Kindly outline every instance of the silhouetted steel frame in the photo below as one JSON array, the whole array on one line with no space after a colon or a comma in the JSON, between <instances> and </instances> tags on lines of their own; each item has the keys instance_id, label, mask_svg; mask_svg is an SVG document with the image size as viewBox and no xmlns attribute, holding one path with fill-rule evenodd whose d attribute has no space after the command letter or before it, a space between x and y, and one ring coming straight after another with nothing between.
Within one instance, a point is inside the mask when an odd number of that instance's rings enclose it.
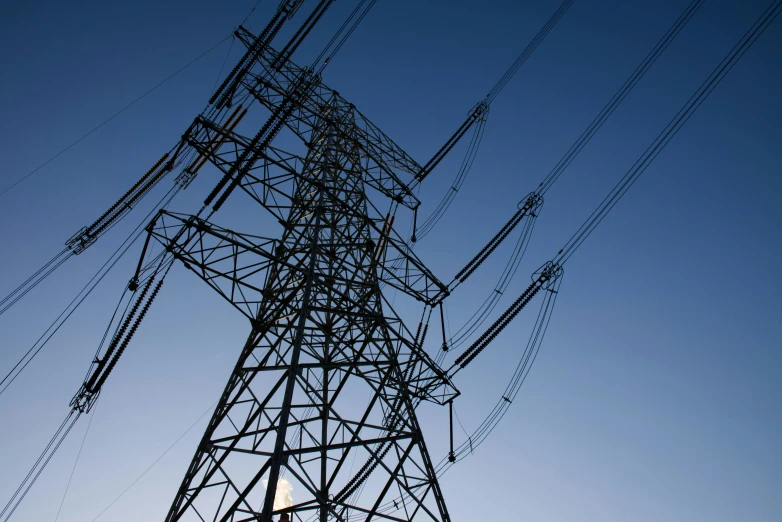
<instances>
[{"instance_id":1,"label":"silhouetted steel frame","mask_svg":"<svg viewBox=\"0 0 782 522\"><path fill-rule=\"evenodd\" d=\"M389 363L384 365L380 364L376 365L378 371L382 371L382 367L386 367L384 375L379 384L388 381L393 373L396 373L395 379L398 383L402 383L401 395L405 404L409 417L406 422L411 423L412 432L409 437L401 437L398 435L394 437L378 438L370 440L358 440L358 434L362 428L369 425L367 422L367 416L371 412L372 406L368 407L363 418L352 432L353 434L350 442L340 445L330 444L327 448L325 444L320 450L324 455L327 449L333 449L339 447L351 447L360 446L365 448L369 453L373 455L379 466L383 467L390 477L385 489L386 491L398 478L399 471L407 456L414 446L418 445L421 450L421 454L424 461L423 465L429 471L430 487L434 494L438 508L440 512L441 519L448 520L447 512L433 470L428 454L423 443L423 439L420 435L420 429L415 419L414 410L411 398L406 392L406 388L405 383L398 366ZM257 416L262 413L269 400L277 391L287 377L286 398L282 410L277 418L287 419L293 406L288 391L296 380L296 376L298 361L294 364L287 365L271 365L264 367L269 361L269 358L276 352L270 348L264 359L259 362L258 366L254 367L250 367L244 366L244 361L246 361L256 346L257 341L266 323L259 315L256 322L253 326L253 330L246 344L242 354L220 402L223 407L223 412L226 416L230 409L228 405L230 395L235 392L237 398L241 397L241 394L249 388L249 381L246 381L242 373L248 370L277 369L284 368L288 369L274 385L268 393L267 397L264 401L258 402L258 407L253 414L251 419L249 416L245 424L244 431L240 431L233 439L226 449L234 448L237 441L243 436L249 434L246 430L252 423ZM240 493L228 513L243 511L239 508L244 500L244 495L257 484L258 480L269 470L275 474L279 473L281 453L280 449L285 441L285 437L278 434L277 442L274 453L271 460L259 470L247 486L244 491ZM169 520L175 520L177 512L181 513L188 507L192 499L198 495L198 488L191 494L189 499L186 498L187 486L202 466L210 462L208 459L204 459L199 467L198 454L193 461L184 481L176 500L169 515ZM386 467L382 460L372 449L369 445L377 443L384 443L387 441L395 441L395 451L399 454L400 449L398 445L398 441L410 438L411 443L400 453L403 457L400 461L396 469L392 470ZM296 353L301 350L301 339L303 334L304 322L307 317L305 310L311 305L308 301L312 286L315 282L314 272L310 266L309 277L305 277L307 288L304 299L307 299L307 303L300 308L299 317L299 325L297 329L296 338L292 350ZM292 155L287 156L288 161L281 160L285 155L276 151L277 161L269 161L269 163L279 167L284 165L283 169L287 172L286 181L298 182L297 177L302 175L290 164L290 160L299 161L304 161ZM237 171L236 166L230 164L230 160L224 159L224 153L219 153L214 151L209 159L222 170L226 171L233 167ZM333 397L335 398L350 376L360 365L356 362L351 362L347 365L348 369L339 385L335 390ZM218 406L200 447L201 449L207 441L207 435L214 431L222 406ZM364 511L363 508L343 502L333 504L335 505L331 509L332 514L339 519L343 519L336 511L336 506L350 506L350 509ZM269 210L276 215L276 213L286 208L293 211L297 205L291 202L289 205L270 205ZM168 243L167 248L178 257L184 260L183 251L183 247L179 245ZM264 510L261 514L261 520L269 520L271 516L271 509L270 498L267 498L264 504ZM271 189L275 186L273 181L268 178L254 178L252 183L262 184ZM247 146L247 141L239 139L235 134L234 139L232 143L235 148L235 158L239 156L239 147L241 143ZM338 464L337 468L332 472L332 480L336 477L343 464L345 459L349 453L344 451L342 458ZM337 198L333 196L329 198L329 203L339 208L344 212L347 205L340 205L341 201ZM197 228L200 233L214 232L214 229L207 226L202 222L197 225ZM199 147L197 143L191 138L191 144L203 154L210 154L210 148ZM381 231L375 222L367 216L363 216L366 221L379 235ZM416 494L407 483L400 486L414 499L418 499ZM359 324L348 313L342 318L350 325L355 327ZM378 499L378 503L370 510L365 512L370 516L380 515L377 511L382 494ZM340 365L312 365L312 367L318 367L325 372L330 368L338 368ZM319 186L318 189L322 198L330 192L323 186ZM257 431L253 434L256 436L260 435L262 439L274 430L269 429L264 433ZM321 503L321 512L325 513L323 506L329 504L328 499L319 499ZM327 399L322 406L325 410L333 405L333 398L330 403ZM372 176L366 176L366 171L362 171L355 174L360 175L363 181ZM422 501L418 501L418 505L413 513L422 508L429 511L423 504ZM380 398L378 386L372 405ZM367 341L361 349L359 356L370 345ZM205 123L204 128L210 127L214 131L216 131L216 124L209 125ZM269 158L270 154L258 154L257 157L263 156L263 160ZM385 514L382 517L389 519L402 520ZM423 353L418 349L414 356L419 358ZM415 363L409 363L409 368L414 368L418 363L417 359ZM209 471L210 476L216 472L217 468L216 466ZM170 239L163 234L158 237L159 240ZM207 134L204 144L213 140ZM232 437L220 439L220 442L228 442ZM222 456L223 462L229 454L227 450ZM317 256L311 256L310 261L314 263ZM192 265L194 262L192 258L187 260L188 264ZM442 293L443 287L440 282L438 290ZM266 207L268 201L258 201ZM345 331L345 336L352 330L348 327ZM379 328L386 328L391 325L383 324ZM203 134L201 132L189 134L190 136ZM382 296L377 289L378 294L377 298L382 300ZM283 191L279 191L279 195L288 195ZM293 233L291 229L286 229L285 235L289 232ZM247 173L244 175L249 176L249 169L244 169ZM271 303L279 305L273 309L279 309L280 303ZM306 480L303 480L300 476L301 483L306 484ZM434 514L430 512L431 518L437 518ZM374 245L370 245L369 252L370 254ZM358 273L354 271L353 276L354 280ZM214 460L214 454L210 453L211 460ZM404 336L399 336L398 340L404 340ZM284 336L279 334L278 338L282 340ZM437 379L444 377L441 372ZM269 491L274 491L270 483ZM239 390L236 394L236 386L239 385ZM228 491L227 486L222 499ZM317 211L322 213L322 206L318 205L321 210ZM188 222L192 225L195 220L191 220ZM316 245L310 245L314 252L315 246ZM343 121L340 121L338 125L344 125ZM177 238L181 238L182 234L177 234ZM336 122L331 122L332 129ZM226 240L228 236L223 236L222 239ZM317 451L317 448L306 452ZM383 427L375 426L375 428L383 429ZM243 183L242 185L243 189L247 183ZM291 270L290 273L294 273L297 270ZM427 370L421 370L421 375ZM282 261L278 257L275 261ZM371 295L371 292L367 292L367 296ZM430 366L426 369L431 369L434 365ZM283 422L282 425L287 425L287 422ZM218 445L213 448L220 449ZM292 291L290 295L296 295ZM389 404L393 400L387 400ZM302 425L307 424L303 420ZM311 183L312 179L306 180ZM204 122L195 122L199 124ZM354 144L356 140L352 140ZM326 515L322 514L322 518ZM270 493L267 497L273 494ZM382 312L380 316L382 319ZM239 382L242 381L240 386ZM239 490L234 486L237 491Z\"/></svg>"}]
</instances>

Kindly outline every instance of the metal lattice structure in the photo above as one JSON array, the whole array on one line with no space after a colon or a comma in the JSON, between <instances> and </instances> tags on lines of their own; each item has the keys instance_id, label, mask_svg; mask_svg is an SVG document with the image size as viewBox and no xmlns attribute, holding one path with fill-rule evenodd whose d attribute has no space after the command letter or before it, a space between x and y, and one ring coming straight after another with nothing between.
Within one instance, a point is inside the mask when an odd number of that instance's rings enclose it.
<instances>
[{"instance_id":1,"label":"metal lattice structure","mask_svg":"<svg viewBox=\"0 0 782 522\"><path fill-rule=\"evenodd\" d=\"M301 6L304 0L283 0L271 20L257 36L241 26L234 35L247 50L175 146L98 219L68 240L65 249L0 303L0 315L61 264L91 246L171 172L178 171L171 196L158 203L137 268L109 326L82 386L71 401L69 414L0 515L9 519L80 416L88 413L161 288L167 273L177 261L198 276L249 320L250 333L167 514L166 521L309 521L451 521L437 477L485 440L513 402L539 350L549 322L563 274L563 266L752 43L782 10L782 0L775 0L560 251L532 274L531 283L488 327L483 327L517 270L548 189L698 9L703 0L694 0L564 157L534 190L519 202L511 217L446 286L411 251L419 229L424 237L445 213L474 159L492 101L574 1L566 0L483 100L472 107L464 122L424 165L418 163L347 100L323 83L320 73L361 19L359 4L310 68L293 63L292 55L335 0L320 0L280 51L271 46L283 26ZM453 400L459 393L451 381L500 335L537 295L542 303L506 392L464 443L454 447ZM442 302L489 258L516 229L519 234L510 259L490 295L455 335L447 336ZM420 202L413 191L471 130L475 131L451 189L418 229L416 223ZM261 237L252 230L237 232L211 221L238 188L282 226L279 238ZM433 464L415 410L423 400L450 407L450 452ZM166 210L174 194L189 187L207 164L219 177L198 213L191 215ZM402 292L425 308L414 334L386 297ZM432 314L438 305L443 343L434 360L422 349ZM409 242L393 227L398 212L413 215ZM36 353L32 348L0 383L2 393ZM462 350L446 371L442 367L450 350ZM295 499L278 497L286 487L295 491Z\"/></svg>"},{"instance_id":2,"label":"metal lattice structure","mask_svg":"<svg viewBox=\"0 0 782 522\"><path fill-rule=\"evenodd\" d=\"M422 351L420 335L411 333L384 297L380 287L395 288L431 306L449 293L393 230L393 210L398 207L417 208L418 202L403 178L412 180L421 167L351 105L305 68L300 68L242 28L238 33L255 61L225 104L239 105L222 125L200 115L185 136L186 142L200 153L184 176L211 161L225 176L206 201L219 208L233 189L239 187L279 219L283 226L282 238L272 239L226 230L199 217L162 212L150 228L150 238L163 244L167 252L181 261L248 317L253 328L165 520L270 520L284 510L273 503L278 481L284 476L297 492L293 506L284 509L295 520L450 520L414 409L422 399L444 404L458 393L440 368ZM234 130L250 98L271 110L271 117L254 138L243 137ZM283 126L291 130L307 146L304 156L283 151L269 144ZM371 189L392 211L381 212L367 194ZM366 401L365 408L356 408L356 400Z\"/></svg>"},{"instance_id":3,"label":"metal lattice structure","mask_svg":"<svg viewBox=\"0 0 782 522\"><path fill-rule=\"evenodd\" d=\"M178 171L171 196L158 203L135 274L120 299L125 311L108 326L115 332L100 344L85 380L70 403L70 413L33 469L44 466L79 417L89 412L158 293L170 268L178 261L207 283L249 320L250 333L167 515L166 521L271 521L275 517L300 521L411 520L450 521L437 477L446 459L432 463L415 410L423 400L451 407L458 392L452 383L455 367L445 371L440 366L448 349L442 303L454 288L476 270L517 225L528 231L542 198L530 197L485 248L478 253L449 285L443 284L412 251L420 202L413 191L473 127L479 137L492 100L574 1L564 2L488 95L469 112L466 120L426 164L419 164L348 101L322 81L321 72L374 3L362 0L310 68L297 65L291 57L335 0L320 0L280 50L272 46L281 30L302 5L304 0L284 0L258 36L241 27L233 34L247 49L175 146L92 224L77 231L54 261L60 264L90 247L170 173ZM261 237L252 230L238 232L213 223L212 218L239 188L283 225L280 238ZM188 188L207 164L220 176L195 215L170 212L167 206L176 193ZM402 292L425 308L414 335L386 297ZM539 280L527 292L530 298L516 303L470 350L470 361L545 284ZM433 310L439 304L443 346L434 360L422 349ZM31 472L0 514L13 513L41 471ZM398 212L412 214L413 227L409 242L393 227ZM12 293L22 295L54 269L40 271ZM423 224L427 233L449 205L447 198ZM447 464L455 463L465 448L454 448L452 419ZM474 141L456 179L462 181L477 149ZM292 487L296 498L277 499L281 486Z\"/></svg>"}]
</instances>

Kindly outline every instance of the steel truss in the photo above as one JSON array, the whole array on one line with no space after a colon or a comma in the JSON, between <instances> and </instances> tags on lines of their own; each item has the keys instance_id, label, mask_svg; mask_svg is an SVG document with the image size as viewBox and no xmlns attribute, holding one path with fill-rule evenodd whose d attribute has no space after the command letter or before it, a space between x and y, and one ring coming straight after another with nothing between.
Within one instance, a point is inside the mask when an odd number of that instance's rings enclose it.
<instances>
[{"instance_id":1,"label":"steel truss","mask_svg":"<svg viewBox=\"0 0 782 522\"><path fill-rule=\"evenodd\" d=\"M432 306L448 295L448 290L413 254L393 229L393 215L378 211L367 194L368 187L402 207L416 209L418 202L401 177L412 178L421 168L355 109L305 70L277 59L269 46L257 56L257 67L268 72L249 71L232 98L251 97L269 107L273 115L254 139L239 135L230 119L224 126L199 116L184 138L199 154L188 170L194 174L207 160L221 170L225 180L210 198L219 206L235 186L243 190L281 221L283 234L278 240L230 231L195 216L161 212L149 228L149 241L157 241L250 319L251 332L165 520L260 520L266 522L285 510L296 520L450 520L413 406L426 399L443 405L458 394L443 371L430 359L381 293L381 283L398 289ZM304 141L307 151L303 158L271 146L269 136L284 125ZM292 483L295 501L289 509L275 505L275 492L282 477ZM234 119L243 116L241 101L236 101Z\"/></svg>"}]
</instances>

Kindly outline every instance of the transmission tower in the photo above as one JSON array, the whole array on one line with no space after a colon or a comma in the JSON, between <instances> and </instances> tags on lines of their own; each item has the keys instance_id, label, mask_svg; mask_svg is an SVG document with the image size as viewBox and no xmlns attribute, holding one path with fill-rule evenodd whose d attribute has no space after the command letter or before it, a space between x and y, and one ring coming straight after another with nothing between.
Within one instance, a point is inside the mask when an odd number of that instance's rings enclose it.
<instances>
[{"instance_id":1,"label":"transmission tower","mask_svg":"<svg viewBox=\"0 0 782 522\"><path fill-rule=\"evenodd\" d=\"M237 33L254 61L218 102L236 107L222 126L201 115L186 133L186 142L200 153L191 170L208 159L225 174L206 202L217 210L235 188L243 189L280 220L284 230L279 240L226 230L202 218L161 212L149 229L149 238L163 244L167 253L186 264L248 317L252 329L165 520L269 520L286 512L295 520L450 520L414 408L423 399L443 404L458 394L440 368L421 350L421 335L412 334L384 297L382 287L397 289L430 306L447 296L447 288L431 274L393 229L395 209L415 210L419 203L403 179L416 175L422 168L312 71L299 67L259 38L241 28ZM238 135L231 125L244 115L242 96L263 103L273 114L253 139ZM285 126L307 145L302 157L270 146L271 139ZM275 505L275 493L282 477L292 484L297 496L292 506ZM356 411L356 398L368 401L364 410ZM390 515L384 507L391 502L397 506ZM377 199L390 210L381 213ZM368 189L378 195L371 201Z\"/></svg>"},{"instance_id":2,"label":"transmission tower","mask_svg":"<svg viewBox=\"0 0 782 522\"><path fill-rule=\"evenodd\" d=\"M96 221L74 234L59 254L0 302L0 315L68 259L88 249L170 173L178 170L174 186L155 207L154 218L127 240L147 234L140 260L111 320L82 386L71 401L70 412L0 514L8 522L80 416L92 410L106 381L146 315L172 265L179 262L213 288L249 320L250 332L165 519L169 521L321 521L451 521L437 477L487 438L514 400L539 350L548 326L565 264L746 51L782 11L782 0L774 0L557 254L533 273L531 283L488 328L482 328L519 265L547 190L704 2L694 0L536 190L521 200L508 221L446 286L411 251L418 230L424 237L444 214L472 163L492 101L574 1L565 0L486 97L473 107L464 123L422 167L337 92L323 84L321 72L375 2L362 0L310 68L297 65L291 57L335 0L320 0L280 51L271 46L284 24L295 14L304 0L283 0L271 20L257 36L240 26L234 35L247 50L176 144ZM461 445L453 447L453 400L459 393L451 380L485 350L539 293L543 296L530 336L507 388L483 422ZM520 231L508 264L487 299L453 337L447 338L442 302L496 251L515 229ZM273 216L282 227L281 237L270 238L220 227L210 219L238 188ZM413 191L473 128L474 135L451 190L418 229L419 202ZM415 412L422 400L450 407L450 452L433 464ZM166 209L176 193L189 187L207 163L221 174L196 215L173 213ZM107 263L53 325L53 334L31 348L0 382L1 395L114 264ZM396 312L386 294L402 292L424 306L421 322L411 330ZM438 306L444 343L433 361L423 349L430 318ZM251 108L267 116L251 138L238 130ZM413 214L409 243L393 227L398 213ZM447 371L441 368L448 352L463 347ZM287 150L277 147L283 133Z\"/></svg>"}]
</instances>

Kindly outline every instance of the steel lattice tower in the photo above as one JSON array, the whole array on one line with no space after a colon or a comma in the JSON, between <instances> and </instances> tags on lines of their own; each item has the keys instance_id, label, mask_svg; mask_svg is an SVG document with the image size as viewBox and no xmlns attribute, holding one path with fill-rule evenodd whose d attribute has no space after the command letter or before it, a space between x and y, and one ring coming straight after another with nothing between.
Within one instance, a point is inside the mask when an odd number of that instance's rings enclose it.
<instances>
[{"instance_id":1,"label":"steel lattice tower","mask_svg":"<svg viewBox=\"0 0 782 522\"><path fill-rule=\"evenodd\" d=\"M242 28L237 32L254 61L233 89L227 104L236 108L222 125L200 115L185 135L186 143L199 152L192 174L208 159L225 174L206 202L218 209L236 187L242 189L278 218L284 229L279 240L226 230L199 217L161 212L149 228L150 236L249 317L251 332L165 520L269 520L283 511L273 504L278 481L283 477L294 485L295 501L287 511L294 520L450 520L414 409L423 399L443 404L458 394L442 371L421 349L423 335L411 333L384 298L382 288L399 290L430 306L447 296L447 288L426 269L392 227L396 208L413 210L420 204L403 178L413 179L422 168L359 112L306 68L300 68ZM253 139L241 136L234 130L249 101L261 101L273 114ZM302 156L279 150L269 143L283 127L293 132L307 147ZM357 411L356 400L367 405Z\"/></svg>"},{"instance_id":2,"label":"steel lattice tower","mask_svg":"<svg viewBox=\"0 0 782 522\"><path fill-rule=\"evenodd\" d=\"M179 141L91 225L83 227L65 243L67 247L0 302L0 315L73 255L79 255L119 221L168 174L178 171L174 185L148 215L156 214L143 231L139 225L0 383L2 394L144 230L147 238L135 272L122 294L81 387L71 401L69 413L0 514L8 522L79 418L94 408L104 384L133 337L174 263L179 261L248 318L251 330L168 512L166 521L290 521L425 520L451 522L436 476L483 442L509 409L539 351L551 317L564 266L695 111L782 10L782 0L774 0L553 258L533 273L531 283L490 326L474 338L518 268L547 191L699 8L703 0L694 0L534 192L522 199L511 217L446 286L429 271L393 227L397 213L413 213L411 243L429 232L446 211L474 160L491 102L574 1L565 0L544 27L445 144L422 167L320 77L322 71L375 2L360 2L319 55L313 68L297 66L290 58L335 0L321 0L279 52L271 46L283 25L297 12L304 0L283 0L258 37L240 26L235 35L247 50ZM538 294L543 294L537 318L506 390L478 428L458 448L453 445L453 399L459 394L450 380L487 348ZM515 229L521 230L512 254L490 296L449 340L442 302L487 260ZM416 224L420 203L413 191L474 126L473 138L452 187L419 229ZM271 214L283 229L274 239L227 229L209 221L238 188ZM424 400L450 406L450 452L434 467L415 410ZM221 174L195 216L167 211L176 193L189 187L207 163ZM414 335L387 299L389 291L405 293L424 307ZM443 347L435 362L422 350L432 312L439 305ZM241 134L239 124L260 107L266 118L252 137ZM448 350L469 344L445 372L440 366ZM277 147L279 134L287 135L297 153ZM295 497L279 502L280 487L292 485Z\"/></svg>"}]
</instances>

